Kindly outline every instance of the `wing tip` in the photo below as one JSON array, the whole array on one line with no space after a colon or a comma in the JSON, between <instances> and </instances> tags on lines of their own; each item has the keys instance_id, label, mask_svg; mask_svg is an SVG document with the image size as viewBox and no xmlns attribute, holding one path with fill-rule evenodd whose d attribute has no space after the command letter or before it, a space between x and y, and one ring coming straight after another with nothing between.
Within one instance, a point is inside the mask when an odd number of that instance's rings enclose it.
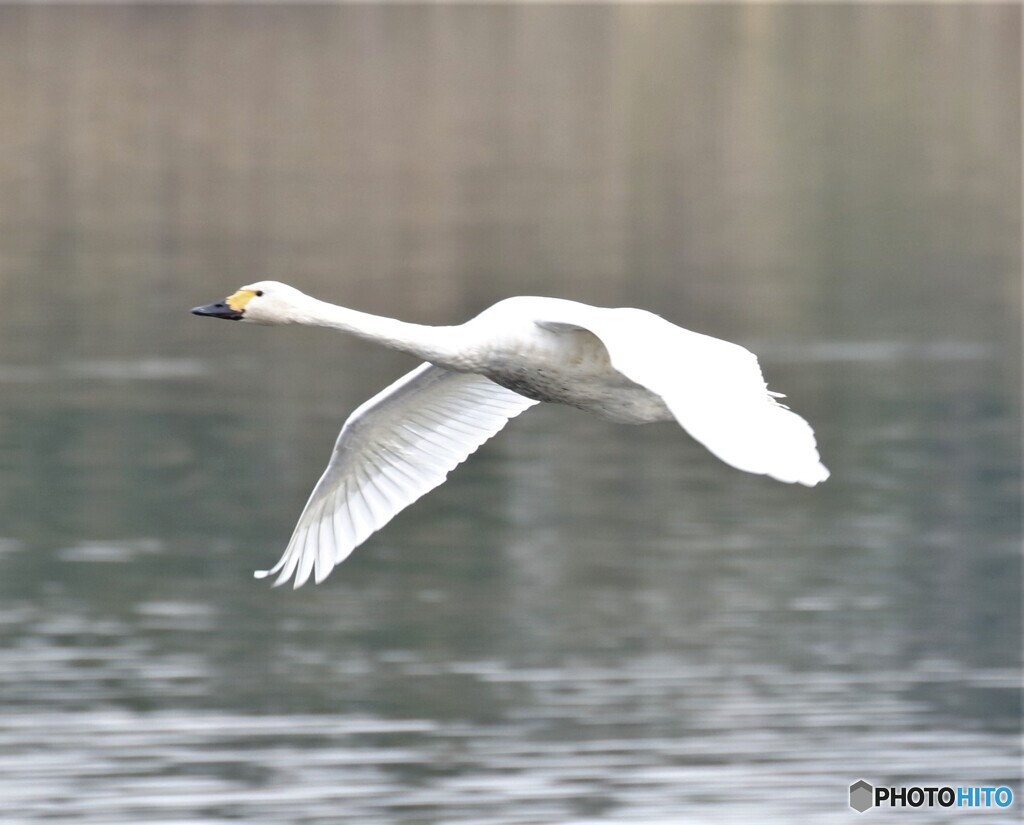
<instances>
[{"instance_id":1,"label":"wing tip","mask_svg":"<svg viewBox=\"0 0 1024 825\"><path fill-rule=\"evenodd\" d=\"M292 587L297 590L305 584L312 578L315 584L320 584L328 577L333 569L333 566L325 570L315 568L312 576L307 575L303 577L294 572L289 573L287 576L281 575L270 585L274 588L279 587L287 583L289 579L293 579ZM276 571L270 570L254 570L253 575L254 579L262 581L270 577Z\"/></svg>"},{"instance_id":2,"label":"wing tip","mask_svg":"<svg viewBox=\"0 0 1024 825\"><path fill-rule=\"evenodd\" d=\"M270 570L254 570L253 575L254 579L263 581L268 578L276 572L276 571L272 569ZM287 577L280 575L271 585L274 589L283 585L292 574L290 572ZM296 588L301 586L296 576L296 582L294 586Z\"/></svg>"},{"instance_id":3,"label":"wing tip","mask_svg":"<svg viewBox=\"0 0 1024 825\"><path fill-rule=\"evenodd\" d=\"M829 470L821 461L816 461L818 462L799 478L794 480L807 487L813 487L827 480L831 474Z\"/></svg>"}]
</instances>

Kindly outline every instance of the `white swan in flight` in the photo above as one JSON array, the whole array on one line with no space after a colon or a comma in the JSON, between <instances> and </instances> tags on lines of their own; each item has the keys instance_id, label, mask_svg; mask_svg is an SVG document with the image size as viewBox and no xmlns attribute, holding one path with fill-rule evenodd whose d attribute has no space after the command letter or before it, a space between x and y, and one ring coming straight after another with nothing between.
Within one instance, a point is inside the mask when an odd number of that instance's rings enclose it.
<instances>
[{"instance_id":1,"label":"white swan in flight","mask_svg":"<svg viewBox=\"0 0 1024 825\"><path fill-rule=\"evenodd\" d=\"M297 589L313 575L318 584L359 545L406 507L445 481L447 474L516 416L541 401L566 404L624 424L674 420L722 461L741 470L811 487L828 478L808 422L778 402L766 386L755 355L738 345L680 328L650 312L632 308L601 308L556 298L514 297L501 301L459 326L431 327L363 313L317 300L281 282L265 281L245 286L223 301L193 309L193 314L265 324L300 324L334 328L421 358L424 362L356 409L342 428L326 471L314 488L281 559L270 570L256 572L258 579L277 573L276 586L293 578Z\"/></svg>"}]
</instances>

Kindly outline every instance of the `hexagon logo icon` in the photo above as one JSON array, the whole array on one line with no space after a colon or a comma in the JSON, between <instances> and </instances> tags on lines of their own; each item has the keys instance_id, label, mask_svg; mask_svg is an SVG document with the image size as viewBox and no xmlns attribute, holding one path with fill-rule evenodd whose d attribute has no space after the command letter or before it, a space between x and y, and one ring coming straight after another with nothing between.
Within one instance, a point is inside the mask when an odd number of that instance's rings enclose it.
<instances>
[{"instance_id":1,"label":"hexagon logo icon","mask_svg":"<svg viewBox=\"0 0 1024 825\"><path fill-rule=\"evenodd\" d=\"M862 814L873 806L873 786L862 779L849 786L849 806Z\"/></svg>"}]
</instances>

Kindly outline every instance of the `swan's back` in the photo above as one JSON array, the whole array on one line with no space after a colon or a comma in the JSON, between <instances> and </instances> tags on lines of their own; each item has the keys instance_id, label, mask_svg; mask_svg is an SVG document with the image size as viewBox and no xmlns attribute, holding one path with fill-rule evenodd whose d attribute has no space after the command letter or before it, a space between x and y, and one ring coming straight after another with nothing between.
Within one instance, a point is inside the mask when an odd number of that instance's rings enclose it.
<instances>
[{"instance_id":1,"label":"swan's back","mask_svg":"<svg viewBox=\"0 0 1024 825\"><path fill-rule=\"evenodd\" d=\"M465 326L480 342L481 361L472 368L496 383L534 400L567 405L622 423L643 423L673 419L661 397L617 371L603 340L582 324L595 316L604 318L603 325L613 325L624 331L640 328L642 310L589 307L569 300L528 296L520 296L503 300L483 312Z\"/></svg>"},{"instance_id":2,"label":"swan's back","mask_svg":"<svg viewBox=\"0 0 1024 825\"><path fill-rule=\"evenodd\" d=\"M519 359L513 351L490 378L508 387L539 400L566 403L616 421L636 424L673 418L717 457L738 469L812 486L830 475L821 462L811 426L802 418L778 402L768 388L755 355L740 345L681 328L651 312L634 308L600 308L560 299L526 297L495 304L495 319L504 318L525 329L524 340L531 341L539 357Z\"/></svg>"}]
</instances>

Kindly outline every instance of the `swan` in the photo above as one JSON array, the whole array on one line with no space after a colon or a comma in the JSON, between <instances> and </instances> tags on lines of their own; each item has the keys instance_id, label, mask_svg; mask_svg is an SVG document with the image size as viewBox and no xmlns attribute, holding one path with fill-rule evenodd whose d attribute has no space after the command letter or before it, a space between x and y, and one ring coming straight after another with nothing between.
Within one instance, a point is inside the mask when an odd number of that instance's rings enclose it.
<instances>
[{"instance_id":1,"label":"swan","mask_svg":"<svg viewBox=\"0 0 1024 825\"><path fill-rule=\"evenodd\" d=\"M263 281L245 286L220 302L194 308L192 314L262 324L298 324L333 328L417 357L423 363L359 406L343 425L327 468L313 490L280 560L271 569L254 573L258 579L276 575L275 587L292 579L296 589L311 577L321 583L354 549L406 507L445 481L447 475L510 420L540 402L562 403L623 424L674 421L721 460L737 469L811 487L828 478L810 425L768 391L755 355L741 346L678 327L654 313L634 308L602 308L557 298L520 296L503 299L460 326L426 326L368 314L321 301L278 281Z\"/></svg>"}]
</instances>

